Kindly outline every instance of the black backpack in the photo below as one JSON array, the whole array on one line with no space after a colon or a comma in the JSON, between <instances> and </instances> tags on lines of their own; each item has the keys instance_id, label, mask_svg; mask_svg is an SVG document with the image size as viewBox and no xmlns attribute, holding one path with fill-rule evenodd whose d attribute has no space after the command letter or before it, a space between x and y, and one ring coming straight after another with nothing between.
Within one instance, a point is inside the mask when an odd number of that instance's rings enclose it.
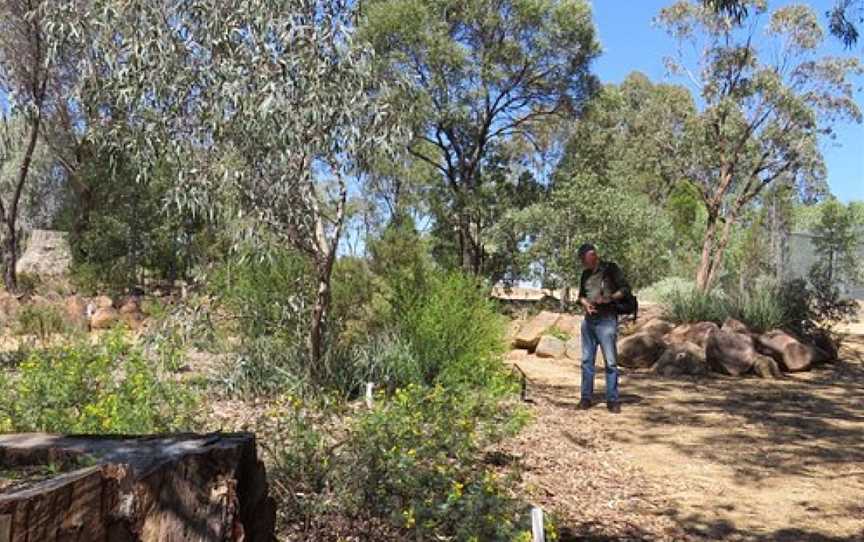
<instances>
[{"instance_id":1,"label":"black backpack","mask_svg":"<svg viewBox=\"0 0 864 542\"><path fill-rule=\"evenodd\" d=\"M613 302L616 313L620 316L625 315L632 315L633 322L637 319L639 306L637 297L628 290L624 298ZM616 283L610 268L610 264L604 264L603 271L603 279L612 283L614 287L613 291L619 290L620 286Z\"/></svg>"}]
</instances>

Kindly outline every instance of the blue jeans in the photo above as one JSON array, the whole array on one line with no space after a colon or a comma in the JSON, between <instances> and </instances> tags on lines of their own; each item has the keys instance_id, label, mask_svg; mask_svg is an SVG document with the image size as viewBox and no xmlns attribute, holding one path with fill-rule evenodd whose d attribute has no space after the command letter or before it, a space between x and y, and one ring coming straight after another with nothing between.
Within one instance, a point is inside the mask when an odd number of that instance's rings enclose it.
<instances>
[{"instance_id":1,"label":"blue jeans","mask_svg":"<svg viewBox=\"0 0 864 542\"><path fill-rule=\"evenodd\" d=\"M606 386L606 397L607 403L619 401L618 388L619 374L617 364L617 346L618 324L616 316L605 316L603 317L586 317L583 321L581 326L582 364L581 400L591 400L593 396L595 369L595 361L598 344L602 350L605 362Z\"/></svg>"}]
</instances>

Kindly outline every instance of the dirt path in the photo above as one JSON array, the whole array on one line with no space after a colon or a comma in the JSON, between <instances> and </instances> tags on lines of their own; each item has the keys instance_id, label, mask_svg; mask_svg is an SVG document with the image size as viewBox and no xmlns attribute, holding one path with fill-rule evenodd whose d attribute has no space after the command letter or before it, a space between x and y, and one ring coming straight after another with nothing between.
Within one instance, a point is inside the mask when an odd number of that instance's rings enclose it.
<instances>
[{"instance_id":1,"label":"dirt path","mask_svg":"<svg viewBox=\"0 0 864 542\"><path fill-rule=\"evenodd\" d=\"M852 348L845 349L843 361L813 372L773 382L750 378L667 379L644 373L627 372L622 379L623 415L611 416L601 404L586 413L576 410L580 378L578 362L543 360L528 356L516 362L530 377L529 396L533 399L536 422L510 446L524 468L522 487L534 500L558 516L563 539L734 540L835 541L864 539L864 339L858 337ZM597 377L597 400L602 402L603 384Z\"/></svg>"}]
</instances>

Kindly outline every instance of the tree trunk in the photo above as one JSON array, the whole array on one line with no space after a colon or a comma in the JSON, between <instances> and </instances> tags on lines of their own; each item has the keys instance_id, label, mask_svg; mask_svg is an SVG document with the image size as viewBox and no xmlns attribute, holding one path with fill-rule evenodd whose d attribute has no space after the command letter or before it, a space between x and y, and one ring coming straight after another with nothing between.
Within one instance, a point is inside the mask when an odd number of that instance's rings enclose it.
<instances>
[{"instance_id":1,"label":"tree trunk","mask_svg":"<svg viewBox=\"0 0 864 542\"><path fill-rule=\"evenodd\" d=\"M3 244L3 259L5 267L4 274L4 283L8 292L17 292L17 270L16 272L18 243L17 219L19 203L32 161L38 138L41 116L41 110L32 120L27 145L18 173L14 192L7 208L4 207L4 219L6 223L6 234Z\"/></svg>"},{"instance_id":2,"label":"tree trunk","mask_svg":"<svg viewBox=\"0 0 864 542\"><path fill-rule=\"evenodd\" d=\"M706 293L710 288L711 269L717 232L717 222L718 218L716 213L709 213L707 221L705 234L703 240L701 257L696 276L696 285L699 290Z\"/></svg>"},{"instance_id":3,"label":"tree trunk","mask_svg":"<svg viewBox=\"0 0 864 542\"><path fill-rule=\"evenodd\" d=\"M324 355L324 345L326 320L331 300L331 278L343 227L347 200L347 187L344 180L340 175L339 179L340 195L336 207L336 217L332 237L328 239L323 216L314 184L310 185L315 219L315 262L317 274L318 287L309 330L309 349L312 366L312 370L317 370Z\"/></svg>"},{"instance_id":4,"label":"tree trunk","mask_svg":"<svg viewBox=\"0 0 864 542\"><path fill-rule=\"evenodd\" d=\"M309 336L310 346L310 356L313 364L313 368L318 367L324 353L323 349L323 345L325 330L325 322L326 314L330 304L331 296L330 273L325 271L319 271L318 282L318 287L315 304L313 310ZM332 263L329 267L332 269Z\"/></svg>"},{"instance_id":5,"label":"tree trunk","mask_svg":"<svg viewBox=\"0 0 864 542\"><path fill-rule=\"evenodd\" d=\"M6 230L2 244L3 250L4 278L4 284L7 291L11 293L16 293L18 288L16 270L18 254L18 233L14 218L6 221Z\"/></svg>"},{"instance_id":6,"label":"tree trunk","mask_svg":"<svg viewBox=\"0 0 864 542\"><path fill-rule=\"evenodd\" d=\"M466 273L473 273L474 261L472 246L472 238L471 233L470 220L466 212L462 211L459 221L459 237L461 264L462 269Z\"/></svg>"},{"instance_id":7,"label":"tree trunk","mask_svg":"<svg viewBox=\"0 0 864 542\"><path fill-rule=\"evenodd\" d=\"M712 287L716 279L717 272L722 266L726 248L730 240L731 236L732 227L735 222L736 215L729 216L723 227L723 232L719 241L715 246L708 278L708 289Z\"/></svg>"}]
</instances>

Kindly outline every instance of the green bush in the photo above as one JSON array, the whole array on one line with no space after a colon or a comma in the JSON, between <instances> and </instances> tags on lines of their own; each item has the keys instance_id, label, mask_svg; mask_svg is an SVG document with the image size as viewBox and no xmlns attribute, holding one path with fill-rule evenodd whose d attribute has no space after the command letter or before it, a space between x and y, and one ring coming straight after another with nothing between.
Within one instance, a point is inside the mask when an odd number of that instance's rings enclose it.
<instances>
[{"instance_id":1,"label":"green bush","mask_svg":"<svg viewBox=\"0 0 864 542\"><path fill-rule=\"evenodd\" d=\"M29 335L34 336L43 342L55 334L64 333L69 329L62 310L54 305L40 304L27 304L22 307L18 313L14 331L18 335Z\"/></svg>"},{"instance_id":2,"label":"green bush","mask_svg":"<svg viewBox=\"0 0 864 542\"><path fill-rule=\"evenodd\" d=\"M794 307L789 306L782 295L780 286L764 282L762 285L742 294L730 303L730 315L746 324L749 329L758 332L764 332L772 329L787 328L792 324Z\"/></svg>"},{"instance_id":3,"label":"green bush","mask_svg":"<svg viewBox=\"0 0 864 542\"><path fill-rule=\"evenodd\" d=\"M31 352L15 371L0 375L0 386L4 391L0 398L0 430L75 433L145 433L183 428L191 421L189 414L193 403L191 395L178 384L159 377L150 360L146 359L140 350L127 344L121 332L107 334L95 347L84 341L74 345Z\"/></svg>"},{"instance_id":4,"label":"green bush","mask_svg":"<svg viewBox=\"0 0 864 542\"><path fill-rule=\"evenodd\" d=\"M661 300L664 306L664 317L675 323L684 323L708 321L720 324L731 314L731 307L725 296L716 292L703 292L697 289L671 289Z\"/></svg>"},{"instance_id":5,"label":"green bush","mask_svg":"<svg viewBox=\"0 0 864 542\"><path fill-rule=\"evenodd\" d=\"M351 474L344 489L357 513L373 513L407 529L418 539L446 536L461 540L506 540L514 538L518 520L515 508L492 473L480 464L483 450L503 437L515 433L524 419L501 407L494 397L477 390L412 387L396 392L392 400L358 418L352 428L348 454L351 458Z\"/></svg>"},{"instance_id":6,"label":"green bush","mask_svg":"<svg viewBox=\"0 0 864 542\"><path fill-rule=\"evenodd\" d=\"M250 393L272 395L304 385L311 377L306 346L309 315L314 288L308 262L292 252L284 250L271 251L267 258L261 258L252 253L243 253L227 262L215 273L210 282L210 290L218 303L217 310L226 312L231 323L227 333L236 333L240 339L238 351L222 372L221 379L228 392L234 394Z\"/></svg>"},{"instance_id":7,"label":"green bush","mask_svg":"<svg viewBox=\"0 0 864 542\"><path fill-rule=\"evenodd\" d=\"M280 507L280 520L297 525L302 517L307 529L327 528L316 524L333 515L363 524L385 523L392 530L390 538L428 540L518 540L530 529L526 508L506 493L507 477L500 477L484 460L486 449L520 429L526 421L525 413L509 403L502 403L502 396L481 389L411 386L396 392L392 397L377 395L374 409L362 411L342 425L333 423L334 417L296 401L289 402L280 421L280 447L270 450L272 464L269 471Z\"/></svg>"},{"instance_id":8,"label":"green bush","mask_svg":"<svg viewBox=\"0 0 864 542\"><path fill-rule=\"evenodd\" d=\"M638 291L640 300L662 303L666 301L670 296L676 293L689 293L696 289L694 281L678 277L667 277L645 288Z\"/></svg>"},{"instance_id":9,"label":"green bush","mask_svg":"<svg viewBox=\"0 0 864 542\"><path fill-rule=\"evenodd\" d=\"M401 289L393 302L393 314L392 329L410 345L414 358L418 361L423 382L430 385L440 382L450 385L467 384L482 386L493 381L502 368L501 360L505 345L503 319L497 313L487 291L479 287L476 279L457 273L436 273L428 275L423 290Z\"/></svg>"}]
</instances>

